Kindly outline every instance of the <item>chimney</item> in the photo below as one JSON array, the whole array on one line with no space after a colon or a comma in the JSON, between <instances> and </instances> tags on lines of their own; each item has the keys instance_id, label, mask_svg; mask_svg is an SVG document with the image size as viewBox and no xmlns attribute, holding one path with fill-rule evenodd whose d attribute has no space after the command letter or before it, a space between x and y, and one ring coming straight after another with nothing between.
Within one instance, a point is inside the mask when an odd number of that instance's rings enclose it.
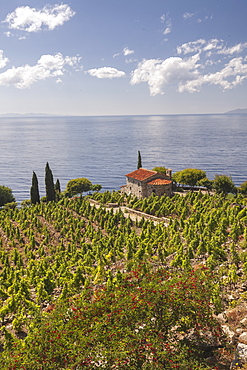
<instances>
[{"instance_id":1,"label":"chimney","mask_svg":"<svg viewBox=\"0 0 247 370\"><path fill-rule=\"evenodd\" d=\"M166 175L170 178L172 177L172 169L167 169L166 171Z\"/></svg>"}]
</instances>

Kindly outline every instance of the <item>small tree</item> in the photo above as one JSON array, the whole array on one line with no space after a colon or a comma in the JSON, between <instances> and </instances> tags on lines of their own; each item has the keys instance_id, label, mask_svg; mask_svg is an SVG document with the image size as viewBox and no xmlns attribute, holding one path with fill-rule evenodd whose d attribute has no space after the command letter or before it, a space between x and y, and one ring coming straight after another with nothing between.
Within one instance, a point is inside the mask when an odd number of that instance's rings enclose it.
<instances>
[{"instance_id":1,"label":"small tree","mask_svg":"<svg viewBox=\"0 0 247 370\"><path fill-rule=\"evenodd\" d=\"M30 191L31 203L33 204L40 203L40 197L39 193L38 180L35 172L33 172L32 181L32 185Z\"/></svg>"},{"instance_id":2,"label":"small tree","mask_svg":"<svg viewBox=\"0 0 247 370\"><path fill-rule=\"evenodd\" d=\"M213 187L213 180L210 180L206 177L198 181L197 185L201 186L206 188L209 193L210 189L211 191Z\"/></svg>"},{"instance_id":3,"label":"small tree","mask_svg":"<svg viewBox=\"0 0 247 370\"><path fill-rule=\"evenodd\" d=\"M161 167L155 167L151 170L153 171L157 171L155 172L166 174L167 173L167 169L165 167L159 166Z\"/></svg>"},{"instance_id":4,"label":"small tree","mask_svg":"<svg viewBox=\"0 0 247 370\"><path fill-rule=\"evenodd\" d=\"M246 181L242 183L239 188L240 193L244 195L245 196L247 196L247 181Z\"/></svg>"},{"instance_id":5,"label":"small tree","mask_svg":"<svg viewBox=\"0 0 247 370\"><path fill-rule=\"evenodd\" d=\"M53 175L48 163L49 162L47 162L45 170L45 179L46 193L46 197L47 201L55 201L55 191L53 179Z\"/></svg>"},{"instance_id":6,"label":"small tree","mask_svg":"<svg viewBox=\"0 0 247 370\"><path fill-rule=\"evenodd\" d=\"M11 189L8 187L3 185L1 186L0 187L0 207L4 206L6 203L10 203L15 202L15 199L12 193L12 189Z\"/></svg>"},{"instance_id":7,"label":"small tree","mask_svg":"<svg viewBox=\"0 0 247 370\"><path fill-rule=\"evenodd\" d=\"M57 179L54 187L56 196L56 201L58 201L61 197L61 190L60 183L59 179Z\"/></svg>"},{"instance_id":8,"label":"small tree","mask_svg":"<svg viewBox=\"0 0 247 370\"><path fill-rule=\"evenodd\" d=\"M9 202L11 203L7 203L2 207L5 209L15 209L17 206L17 202Z\"/></svg>"},{"instance_id":9,"label":"small tree","mask_svg":"<svg viewBox=\"0 0 247 370\"><path fill-rule=\"evenodd\" d=\"M206 172L202 170L189 168L175 173L173 176L174 181L181 184L188 185L194 187L201 179L206 178Z\"/></svg>"},{"instance_id":10,"label":"small tree","mask_svg":"<svg viewBox=\"0 0 247 370\"><path fill-rule=\"evenodd\" d=\"M215 175L215 178L213 182L213 187L217 193L225 193L223 194L232 193L236 193L237 191L237 190L233 182L231 177L226 175Z\"/></svg>"},{"instance_id":11,"label":"small tree","mask_svg":"<svg viewBox=\"0 0 247 370\"><path fill-rule=\"evenodd\" d=\"M61 190L60 183L59 179L57 179L55 185L55 191L59 193L61 193Z\"/></svg>"},{"instance_id":12,"label":"small tree","mask_svg":"<svg viewBox=\"0 0 247 370\"><path fill-rule=\"evenodd\" d=\"M138 160L137 169L142 168L142 161L140 151L138 151Z\"/></svg>"},{"instance_id":13,"label":"small tree","mask_svg":"<svg viewBox=\"0 0 247 370\"><path fill-rule=\"evenodd\" d=\"M100 191L102 188L103 187L99 184L93 184L91 188L92 191Z\"/></svg>"},{"instance_id":14,"label":"small tree","mask_svg":"<svg viewBox=\"0 0 247 370\"><path fill-rule=\"evenodd\" d=\"M88 191L92 189L92 182L86 178L76 178L78 179L73 179L68 182L66 186L66 192L69 196L73 196L77 194L80 194L84 192Z\"/></svg>"}]
</instances>

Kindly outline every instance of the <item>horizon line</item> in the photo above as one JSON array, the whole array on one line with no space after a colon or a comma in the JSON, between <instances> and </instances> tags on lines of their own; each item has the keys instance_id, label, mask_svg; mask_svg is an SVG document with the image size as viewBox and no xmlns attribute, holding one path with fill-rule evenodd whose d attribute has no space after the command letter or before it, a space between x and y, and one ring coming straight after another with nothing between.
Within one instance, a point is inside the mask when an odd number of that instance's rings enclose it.
<instances>
[{"instance_id":1,"label":"horizon line","mask_svg":"<svg viewBox=\"0 0 247 370\"><path fill-rule=\"evenodd\" d=\"M219 113L169 113L155 114L157 113L151 114L90 114L85 114L87 115L79 114L70 114L48 113L0 113L0 117L5 118L13 118L30 117L28 118L35 117L39 118L38 117L42 118L49 117L107 117L134 116L180 116L201 115L224 115L243 114L241 115L247 114L247 109L235 109L237 110L227 112ZM245 112L240 112L243 111Z\"/></svg>"}]
</instances>

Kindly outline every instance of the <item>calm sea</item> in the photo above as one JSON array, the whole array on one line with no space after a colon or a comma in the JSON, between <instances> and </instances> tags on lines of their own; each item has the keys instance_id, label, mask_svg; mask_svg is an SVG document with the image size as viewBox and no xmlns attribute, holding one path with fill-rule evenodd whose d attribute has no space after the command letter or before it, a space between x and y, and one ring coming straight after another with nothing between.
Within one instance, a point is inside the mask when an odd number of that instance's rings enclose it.
<instances>
[{"instance_id":1,"label":"calm sea","mask_svg":"<svg viewBox=\"0 0 247 370\"><path fill-rule=\"evenodd\" d=\"M232 177L236 186L247 180L247 115L173 115L169 116L120 116L86 117L53 117L31 118L0 118L0 185L5 185L11 188L18 202L29 198L32 175L33 170L37 174L41 196L45 195L44 186L44 173L47 160L54 175L54 182L58 177L63 191L71 178L85 177L103 186L103 190L119 190L120 186L126 184L125 175L136 169L137 164L138 150L142 153L142 167L151 169L155 166L163 166L171 168L175 172L187 168L195 168L205 170L209 179L213 179L216 174L224 174Z\"/></svg>"}]
</instances>

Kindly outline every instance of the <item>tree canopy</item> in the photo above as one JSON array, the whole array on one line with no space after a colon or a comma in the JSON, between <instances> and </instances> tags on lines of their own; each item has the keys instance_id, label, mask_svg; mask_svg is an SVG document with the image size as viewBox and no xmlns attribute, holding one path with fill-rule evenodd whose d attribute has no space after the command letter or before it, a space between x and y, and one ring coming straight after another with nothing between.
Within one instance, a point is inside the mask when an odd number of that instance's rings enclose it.
<instances>
[{"instance_id":1,"label":"tree canopy","mask_svg":"<svg viewBox=\"0 0 247 370\"><path fill-rule=\"evenodd\" d=\"M240 193L246 196L247 194L247 181L246 181L242 183L239 188Z\"/></svg>"},{"instance_id":2,"label":"tree canopy","mask_svg":"<svg viewBox=\"0 0 247 370\"><path fill-rule=\"evenodd\" d=\"M206 177L198 181L197 185L204 187L208 190L212 190L213 186L213 180L210 180Z\"/></svg>"},{"instance_id":3,"label":"tree canopy","mask_svg":"<svg viewBox=\"0 0 247 370\"><path fill-rule=\"evenodd\" d=\"M100 191L102 189L102 185L98 184L94 184L91 186L91 190L96 191Z\"/></svg>"},{"instance_id":4,"label":"tree canopy","mask_svg":"<svg viewBox=\"0 0 247 370\"><path fill-rule=\"evenodd\" d=\"M80 194L87 191L91 190L93 185L91 181L86 178L76 178L78 179L73 179L68 182L66 186L66 194L67 192L69 196L73 196L77 194Z\"/></svg>"},{"instance_id":5,"label":"tree canopy","mask_svg":"<svg viewBox=\"0 0 247 370\"><path fill-rule=\"evenodd\" d=\"M215 175L215 178L213 182L213 187L217 193L226 193L224 194L231 193L236 193L237 191L237 190L233 182L231 177L226 175Z\"/></svg>"},{"instance_id":6,"label":"tree canopy","mask_svg":"<svg viewBox=\"0 0 247 370\"><path fill-rule=\"evenodd\" d=\"M167 170L166 168L162 166L157 166L159 167L155 167L151 170L154 171L155 171L159 173L163 173L166 174Z\"/></svg>"},{"instance_id":7,"label":"tree canopy","mask_svg":"<svg viewBox=\"0 0 247 370\"><path fill-rule=\"evenodd\" d=\"M12 189L3 185L1 185L0 188L0 207L4 206L7 203L15 202L15 199L12 193Z\"/></svg>"},{"instance_id":8,"label":"tree canopy","mask_svg":"<svg viewBox=\"0 0 247 370\"><path fill-rule=\"evenodd\" d=\"M201 179L206 178L206 172L202 170L196 169L188 168L181 171L176 172L173 176L173 180L177 183L183 184L184 185L195 186Z\"/></svg>"}]
</instances>

